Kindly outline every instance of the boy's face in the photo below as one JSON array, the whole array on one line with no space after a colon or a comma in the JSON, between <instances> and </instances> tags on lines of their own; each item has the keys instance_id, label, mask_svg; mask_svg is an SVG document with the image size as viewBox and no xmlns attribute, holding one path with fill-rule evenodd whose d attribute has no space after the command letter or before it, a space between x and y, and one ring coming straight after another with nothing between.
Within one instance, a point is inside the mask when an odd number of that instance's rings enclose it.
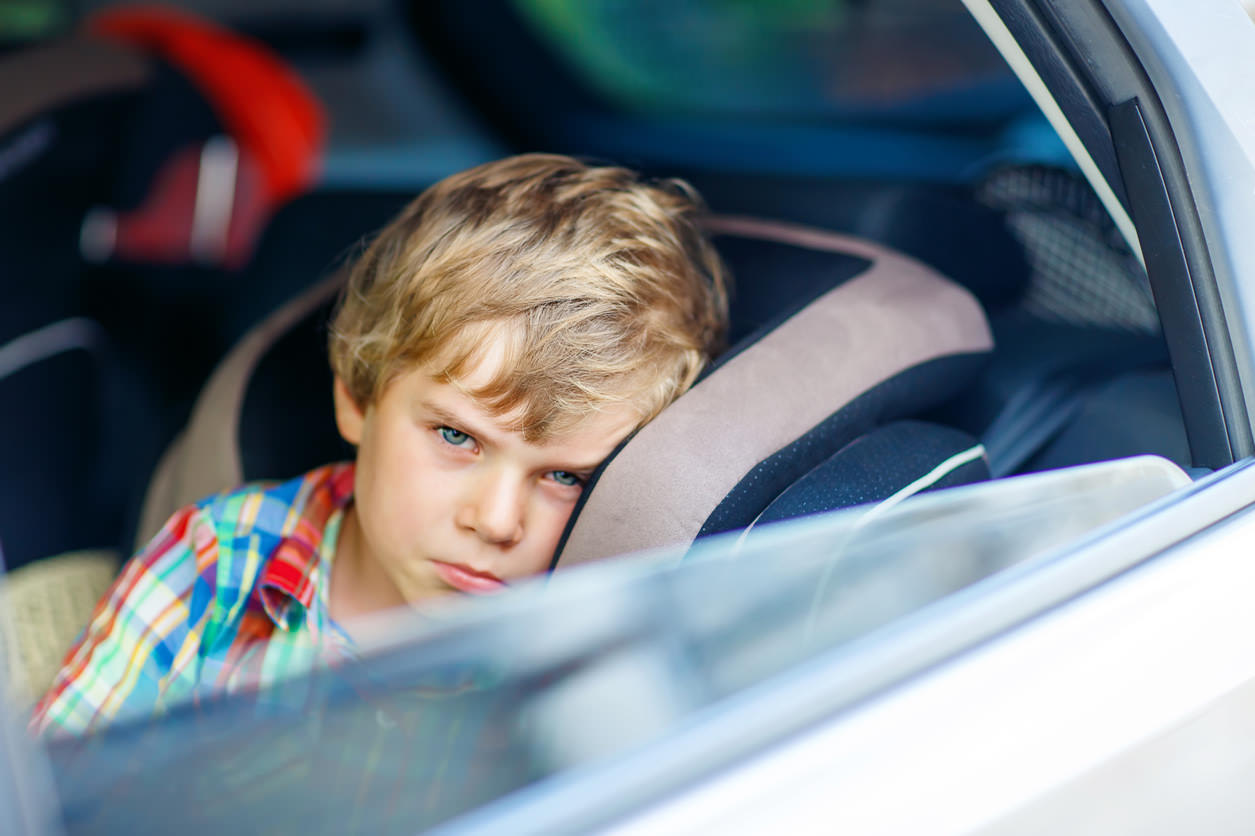
<instances>
[{"instance_id":1,"label":"boy's face","mask_svg":"<svg viewBox=\"0 0 1255 836\"><path fill-rule=\"evenodd\" d=\"M403 602L410 604L453 592L490 593L510 581L545 571L589 474L636 427L637 415L624 407L593 414L570 432L541 444L525 441L521 432L509 428L511 415L493 417L457 387L434 380L422 366L394 379L375 402L362 411L337 378L335 389L337 421L344 438L357 446L355 498L343 524L336 560L339 565L344 551L355 575L371 576L375 594L363 595L380 607ZM462 382L468 389L489 378L496 359L485 358Z\"/></svg>"}]
</instances>

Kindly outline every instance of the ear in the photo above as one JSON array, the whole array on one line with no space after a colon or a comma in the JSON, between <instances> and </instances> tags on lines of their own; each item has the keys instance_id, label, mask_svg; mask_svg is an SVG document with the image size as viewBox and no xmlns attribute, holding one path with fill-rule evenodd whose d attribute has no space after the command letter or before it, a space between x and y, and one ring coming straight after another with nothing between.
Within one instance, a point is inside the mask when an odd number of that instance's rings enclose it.
<instances>
[{"instance_id":1,"label":"ear","mask_svg":"<svg viewBox=\"0 0 1255 836\"><path fill-rule=\"evenodd\" d=\"M346 385L338 375L334 378L333 391L336 422L341 436L348 442L356 446L360 443L364 421L364 411L350 393Z\"/></svg>"}]
</instances>

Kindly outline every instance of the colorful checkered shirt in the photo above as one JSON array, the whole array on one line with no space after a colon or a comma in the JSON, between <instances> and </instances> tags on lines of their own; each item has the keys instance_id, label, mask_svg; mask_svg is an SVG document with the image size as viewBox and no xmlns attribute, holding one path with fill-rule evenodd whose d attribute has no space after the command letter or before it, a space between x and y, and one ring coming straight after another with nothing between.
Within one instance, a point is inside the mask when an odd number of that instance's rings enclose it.
<instances>
[{"instance_id":1,"label":"colorful checkered shirt","mask_svg":"<svg viewBox=\"0 0 1255 836\"><path fill-rule=\"evenodd\" d=\"M30 725L34 732L90 732L117 719L153 715L176 703L218 693L266 686L302 672L321 662L352 655L351 642L329 617L327 597L331 564L343 512L352 497L354 469L350 463L326 466L279 485L254 485L207 499L177 512L147 546L130 561L97 606L86 629L69 652L49 691L35 708Z\"/></svg>"}]
</instances>

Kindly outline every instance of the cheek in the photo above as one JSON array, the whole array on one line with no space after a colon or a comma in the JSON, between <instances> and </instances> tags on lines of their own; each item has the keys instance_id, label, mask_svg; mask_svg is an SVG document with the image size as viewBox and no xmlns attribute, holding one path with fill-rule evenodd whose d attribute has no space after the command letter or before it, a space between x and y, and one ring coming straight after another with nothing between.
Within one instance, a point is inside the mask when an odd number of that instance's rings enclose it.
<instances>
[{"instance_id":1,"label":"cheek","mask_svg":"<svg viewBox=\"0 0 1255 836\"><path fill-rule=\"evenodd\" d=\"M357 499L361 516L374 523L376 537L391 541L408 539L409 530L423 526L426 511L434 499L430 477L431 463L423 460L423 451L413 433L407 433L402 427L365 437L358 451L357 466Z\"/></svg>"},{"instance_id":2,"label":"cheek","mask_svg":"<svg viewBox=\"0 0 1255 836\"><path fill-rule=\"evenodd\" d=\"M564 508L550 505L537 511L537 521L531 533L534 538L526 559L521 560L515 576L520 577L538 574L548 570L555 550L574 509L574 504L566 504Z\"/></svg>"}]
</instances>

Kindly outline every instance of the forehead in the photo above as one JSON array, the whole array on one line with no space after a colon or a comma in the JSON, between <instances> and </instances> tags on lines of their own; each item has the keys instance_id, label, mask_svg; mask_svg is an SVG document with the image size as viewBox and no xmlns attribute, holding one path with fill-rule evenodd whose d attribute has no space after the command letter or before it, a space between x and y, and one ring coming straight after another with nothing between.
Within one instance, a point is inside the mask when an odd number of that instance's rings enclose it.
<instances>
[{"instance_id":1,"label":"forehead","mask_svg":"<svg viewBox=\"0 0 1255 836\"><path fill-rule=\"evenodd\" d=\"M432 365L448 368L457 355L466 355L467 361L451 383L464 391L472 392L489 386L512 372L521 337L521 328L507 323L474 323L463 328L457 338L451 341L446 350L434 357Z\"/></svg>"},{"instance_id":2,"label":"forehead","mask_svg":"<svg viewBox=\"0 0 1255 836\"><path fill-rule=\"evenodd\" d=\"M641 398L635 396L648 376L632 373L610 377L597 367L597 360L571 354L569 347L554 349L545 333L512 320L492 320L465 325L420 363L438 381L449 384L513 430L521 430L532 442L579 432L582 425L605 414L614 414L611 425L627 421L634 427L642 421Z\"/></svg>"},{"instance_id":3,"label":"forehead","mask_svg":"<svg viewBox=\"0 0 1255 836\"><path fill-rule=\"evenodd\" d=\"M567 450L574 452L586 451L600 460L640 424L640 412L630 403L606 403L586 412L539 438L525 438L531 404L526 399L504 412L492 410L476 393L508 378L513 368L510 337L490 327L481 327L478 331L472 352L455 377L447 373L447 357L420 366L409 374L417 384L424 402L466 425L458 428L482 436L484 441L504 441L508 439L534 449L552 452Z\"/></svg>"}]
</instances>

